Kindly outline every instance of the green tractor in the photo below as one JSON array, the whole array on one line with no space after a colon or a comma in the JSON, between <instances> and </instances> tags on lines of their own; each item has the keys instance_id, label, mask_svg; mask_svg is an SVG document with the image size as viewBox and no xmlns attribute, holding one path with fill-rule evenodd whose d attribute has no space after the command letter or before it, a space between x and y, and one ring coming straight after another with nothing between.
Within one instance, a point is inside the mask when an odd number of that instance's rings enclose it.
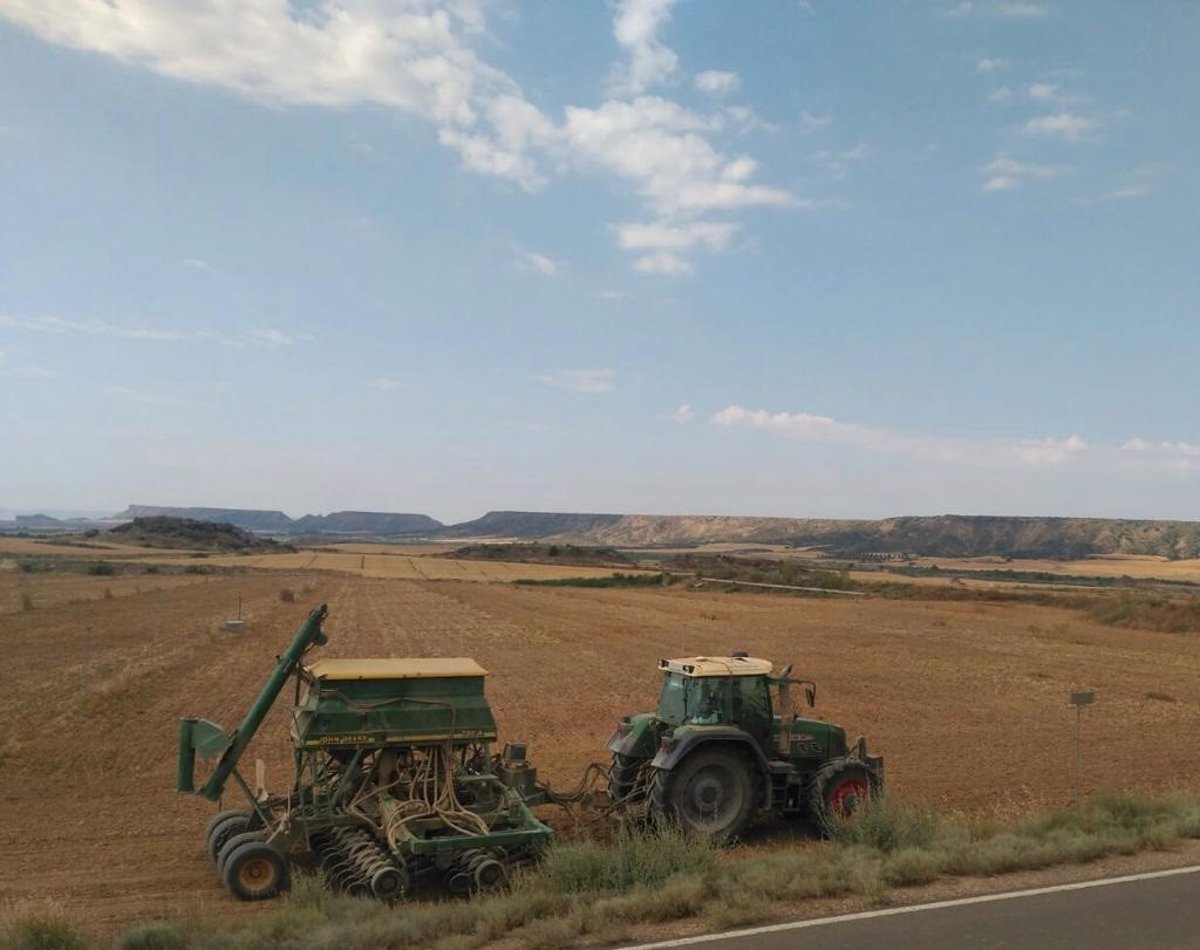
<instances>
[{"instance_id":1,"label":"green tractor","mask_svg":"<svg viewBox=\"0 0 1200 950\"><path fill-rule=\"evenodd\" d=\"M675 824L685 832L725 841L740 835L755 818L770 814L809 819L821 833L828 834L837 823L851 818L884 790L884 757L868 753L864 737L849 745L843 727L797 715L792 707L791 687L802 687L809 708L815 704L816 688L813 682L791 678L791 665L772 677L772 663L739 652L729 657L696 657L658 661L663 680L657 712L622 717L607 746L613 754L609 790L618 810L637 823L645 820Z\"/></svg>"}]
</instances>

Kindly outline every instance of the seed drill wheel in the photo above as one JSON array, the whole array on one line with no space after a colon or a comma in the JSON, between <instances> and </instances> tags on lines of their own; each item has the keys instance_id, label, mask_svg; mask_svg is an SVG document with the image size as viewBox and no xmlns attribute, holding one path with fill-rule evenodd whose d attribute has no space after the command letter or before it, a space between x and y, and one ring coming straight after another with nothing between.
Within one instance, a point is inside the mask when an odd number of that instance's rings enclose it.
<instances>
[{"instance_id":1,"label":"seed drill wheel","mask_svg":"<svg viewBox=\"0 0 1200 950\"><path fill-rule=\"evenodd\" d=\"M835 761L825 764L812 778L808 793L809 812L818 831L827 837L833 834L839 825L856 820L864 813L879 791L875 779L867 768L860 763L851 761Z\"/></svg>"},{"instance_id":2,"label":"seed drill wheel","mask_svg":"<svg viewBox=\"0 0 1200 950\"><path fill-rule=\"evenodd\" d=\"M208 853L211 859L216 862L221 850L226 842L235 835L251 830L252 824L252 816L248 812L236 810L227 810L219 813L209 822L205 834L206 845Z\"/></svg>"},{"instance_id":3,"label":"seed drill wheel","mask_svg":"<svg viewBox=\"0 0 1200 950\"><path fill-rule=\"evenodd\" d=\"M286 860L274 849L261 841L249 841L239 845L226 859L223 874L224 882L232 894L244 901L255 901L273 898L288 887L288 874Z\"/></svg>"},{"instance_id":4,"label":"seed drill wheel","mask_svg":"<svg viewBox=\"0 0 1200 950\"><path fill-rule=\"evenodd\" d=\"M224 878L226 864L233 853L241 845L252 842L261 842L265 836L264 832L260 830L252 830L233 835L227 839L219 851L216 862L218 874Z\"/></svg>"},{"instance_id":5,"label":"seed drill wheel","mask_svg":"<svg viewBox=\"0 0 1200 950\"><path fill-rule=\"evenodd\" d=\"M721 841L736 837L745 829L755 812L755 783L751 765L744 756L732 751L701 748L690 755L672 771L656 770L652 780L651 795L655 816L677 825L685 833Z\"/></svg>"}]
</instances>

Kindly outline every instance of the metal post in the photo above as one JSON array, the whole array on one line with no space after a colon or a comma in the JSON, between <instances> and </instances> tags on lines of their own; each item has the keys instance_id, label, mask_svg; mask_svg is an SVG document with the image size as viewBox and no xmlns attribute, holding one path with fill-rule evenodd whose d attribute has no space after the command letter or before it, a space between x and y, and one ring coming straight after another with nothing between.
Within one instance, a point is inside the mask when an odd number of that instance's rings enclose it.
<instances>
[{"instance_id":1,"label":"metal post","mask_svg":"<svg viewBox=\"0 0 1200 950\"><path fill-rule=\"evenodd\" d=\"M1074 751L1073 780L1073 792L1074 802L1077 809L1083 809L1083 736L1082 725L1084 708L1094 703L1095 695L1093 691L1072 691L1070 701L1076 710L1076 721Z\"/></svg>"}]
</instances>

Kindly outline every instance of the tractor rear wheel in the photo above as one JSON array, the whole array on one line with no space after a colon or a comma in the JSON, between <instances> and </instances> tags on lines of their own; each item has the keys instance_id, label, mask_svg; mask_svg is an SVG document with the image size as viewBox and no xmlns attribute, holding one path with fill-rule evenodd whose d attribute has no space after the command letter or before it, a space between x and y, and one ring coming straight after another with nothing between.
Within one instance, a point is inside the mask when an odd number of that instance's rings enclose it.
<instances>
[{"instance_id":1,"label":"tractor rear wheel","mask_svg":"<svg viewBox=\"0 0 1200 950\"><path fill-rule=\"evenodd\" d=\"M275 849L260 841L249 841L240 845L227 857L222 876L225 883L232 894L242 900L249 901L263 900L275 897L288 886L287 862Z\"/></svg>"},{"instance_id":2,"label":"tractor rear wheel","mask_svg":"<svg viewBox=\"0 0 1200 950\"><path fill-rule=\"evenodd\" d=\"M210 821L205 834L206 845L209 856L215 863L223 846L233 836L251 830L252 816L248 812L236 810L220 812Z\"/></svg>"},{"instance_id":3,"label":"tractor rear wheel","mask_svg":"<svg viewBox=\"0 0 1200 950\"><path fill-rule=\"evenodd\" d=\"M755 812L755 780L751 765L743 755L720 749L699 749L670 771L656 769L652 778L651 795L654 815L670 823L675 823L684 833L719 841L737 837L749 823Z\"/></svg>"},{"instance_id":4,"label":"tractor rear wheel","mask_svg":"<svg viewBox=\"0 0 1200 950\"><path fill-rule=\"evenodd\" d=\"M808 796L809 813L818 832L827 838L836 832L838 827L861 817L879 792L877 781L865 765L855 761L836 760L825 765L816 772L809 785Z\"/></svg>"}]
</instances>

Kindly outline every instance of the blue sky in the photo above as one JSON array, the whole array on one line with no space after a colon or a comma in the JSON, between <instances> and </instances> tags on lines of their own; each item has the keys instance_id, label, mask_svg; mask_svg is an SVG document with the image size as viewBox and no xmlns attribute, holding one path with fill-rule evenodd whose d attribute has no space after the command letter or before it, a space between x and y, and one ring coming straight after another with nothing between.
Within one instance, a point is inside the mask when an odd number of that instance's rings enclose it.
<instances>
[{"instance_id":1,"label":"blue sky","mask_svg":"<svg viewBox=\"0 0 1200 950\"><path fill-rule=\"evenodd\" d=\"M1192 3L992 0L879 3L709 0L586 2L318 0L0 0L0 507L117 509L129 502L279 508L293 515L347 508L416 511L458 521L492 508L849 517L950 512L1200 518L1198 198L1200 7Z\"/></svg>"}]
</instances>

